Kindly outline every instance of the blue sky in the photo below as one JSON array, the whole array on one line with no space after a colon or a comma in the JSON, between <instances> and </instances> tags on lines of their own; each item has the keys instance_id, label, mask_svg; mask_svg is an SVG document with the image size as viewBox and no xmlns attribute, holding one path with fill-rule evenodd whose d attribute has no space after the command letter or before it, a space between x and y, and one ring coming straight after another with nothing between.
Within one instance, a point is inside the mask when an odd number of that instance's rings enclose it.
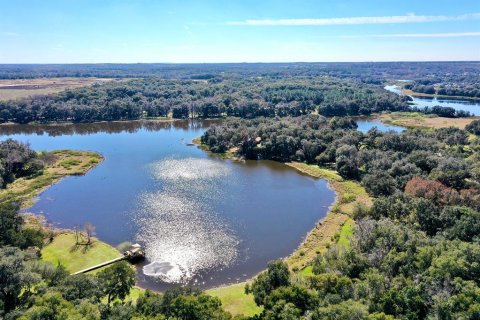
<instances>
[{"instance_id":1,"label":"blue sky","mask_svg":"<svg viewBox=\"0 0 480 320\"><path fill-rule=\"evenodd\" d=\"M480 0L328 0L157 0L0 0L0 63L74 63L201 62L274 62L307 61L375 61L480 60Z\"/></svg>"}]
</instances>

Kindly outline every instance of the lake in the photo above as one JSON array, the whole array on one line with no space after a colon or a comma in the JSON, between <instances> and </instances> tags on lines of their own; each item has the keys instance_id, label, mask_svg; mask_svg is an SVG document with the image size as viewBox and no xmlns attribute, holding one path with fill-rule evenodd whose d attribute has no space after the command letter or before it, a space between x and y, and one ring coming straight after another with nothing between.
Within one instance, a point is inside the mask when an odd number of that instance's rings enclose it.
<instances>
[{"instance_id":1,"label":"lake","mask_svg":"<svg viewBox=\"0 0 480 320\"><path fill-rule=\"evenodd\" d=\"M412 103L416 106L421 108L437 106L447 107L451 107L457 110L469 111L472 115L479 116L480 114L480 101L476 100L458 99L439 98L435 97L434 98L424 97L420 97L410 96L413 100ZM402 94L402 90L400 90L398 86L393 85L389 85L384 87L388 91L398 94Z\"/></svg>"},{"instance_id":2,"label":"lake","mask_svg":"<svg viewBox=\"0 0 480 320\"><path fill-rule=\"evenodd\" d=\"M105 161L83 176L66 178L43 192L34 206L26 211L43 215L58 228L81 228L87 221L93 224L100 239L114 246L126 241L142 243L145 247L148 261L138 267L137 280L141 287L162 290L174 283L192 284L207 288L248 279L264 269L269 261L287 256L295 250L307 234L326 213L335 196L324 181L302 175L286 165L269 161L236 161L219 159L189 144L193 138L200 136L214 122L202 121L182 121L170 122L139 121L87 124L41 125L0 125L0 139L11 138L30 143L35 150L76 149L97 151L104 155Z\"/></svg>"}]
</instances>

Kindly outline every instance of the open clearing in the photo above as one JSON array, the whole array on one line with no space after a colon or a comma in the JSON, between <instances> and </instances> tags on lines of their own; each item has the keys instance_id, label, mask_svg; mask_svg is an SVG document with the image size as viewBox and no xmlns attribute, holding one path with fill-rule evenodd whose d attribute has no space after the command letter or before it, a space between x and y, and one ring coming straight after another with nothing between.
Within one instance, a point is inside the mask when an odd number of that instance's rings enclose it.
<instances>
[{"instance_id":1,"label":"open clearing","mask_svg":"<svg viewBox=\"0 0 480 320\"><path fill-rule=\"evenodd\" d=\"M450 118L428 115L423 114L414 112L405 112L401 113L395 112L388 114L381 114L376 117L381 121L386 124L388 124L410 128L437 128L456 127L462 129L467 125L473 121L480 119L480 117L456 118Z\"/></svg>"},{"instance_id":2,"label":"open clearing","mask_svg":"<svg viewBox=\"0 0 480 320\"><path fill-rule=\"evenodd\" d=\"M124 79L102 78L95 78L49 78L27 79L0 80L0 100L13 100L25 98L37 95L44 95L56 93L69 89L73 89L107 82L116 81L116 82L125 81Z\"/></svg>"},{"instance_id":3,"label":"open clearing","mask_svg":"<svg viewBox=\"0 0 480 320\"><path fill-rule=\"evenodd\" d=\"M41 252L42 254L42 259L55 265L60 264L64 266L67 270L72 273L121 256L120 252L111 246L96 239L93 240L91 245L76 245L75 236L73 232L65 232L54 237L53 242L45 246ZM99 269L92 272L94 273L102 269Z\"/></svg>"},{"instance_id":4,"label":"open clearing","mask_svg":"<svg viewBox=\"0 0 480 320\"><path fill-rule=\"evenodd\" d=\"M255 304L253 295L247 295L244 293L246 282L236 284L212 289L205 292L211 295L218 297L221 301L226 311L228 311L234 315L244 315L250 317L261 313L262 309Z\"/></svg>"}]
</instances>

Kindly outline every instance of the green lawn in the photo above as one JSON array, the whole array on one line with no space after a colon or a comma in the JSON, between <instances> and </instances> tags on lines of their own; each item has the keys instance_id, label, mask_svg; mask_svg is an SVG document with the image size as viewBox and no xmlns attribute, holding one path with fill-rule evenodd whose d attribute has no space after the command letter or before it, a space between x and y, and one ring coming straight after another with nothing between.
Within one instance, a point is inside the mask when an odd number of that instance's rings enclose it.
<instances>
[{"instance_id":1,"label":"green lawn","mask_svg":"<svg viewBox=\"0 0 480 320\"><path fill-rule=\"evenodd\" d=\"M258 307L255 303L252 295L245 295L244 290L246 283L242 281L242 283L235 284L223 287L207 290L206 293L210 295L218 297L222 302L223 307L233 315L239 315L252 316L261 312L262 308Z\"/></svg>"},{"instance_id":2,"label":"green lawn","mask_svg":"<svg viewBox=\"0 0 480 320\"><path fill-rule=\"evenodd\" d=\"M56 264L61 263L70 272L75 272L83 269L121 256L121 254L114 248L107 244L95 239L91 246L75 246L75 238L73 233L64 233L55 237L52 243L45 246L41 253L42 253L42 260Z\"/></svg>"}]
</instances>

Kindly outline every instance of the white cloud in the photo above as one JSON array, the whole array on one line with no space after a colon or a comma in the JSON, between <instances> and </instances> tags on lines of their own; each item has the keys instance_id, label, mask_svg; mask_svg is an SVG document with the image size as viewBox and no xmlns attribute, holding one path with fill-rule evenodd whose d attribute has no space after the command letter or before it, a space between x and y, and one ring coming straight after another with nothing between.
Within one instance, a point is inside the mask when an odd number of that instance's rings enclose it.
<instances>
[{"instance_id":1,"label":"white cloud","mask_svg":"<svg viewBox=\"0 0 480 320\"><path fill-rule=\"evenodd\" d=\"M457 33L442 33L420 34L403 34L381 35L374 35L374 37L383 37L404 38L439 38L460 37L472 37L480 36L480 32L461 32Z\"/></svg>"},{"instance_id":2,"label":"white cloud","mask_svg":"<svg viewBox=\"0 0 480 320\"><path fill-rule=\"evenodd\" d=\"M366 17L355 17L333 18L311 19L250 19L242 21L235 21L227 22L228 25L251 26L318 26L341 25L352 25L375 24L393 24L416 23L436 22L469 20L476 19L480 19L480 13L474 13L456 16L431 16L410 14L401 16L388 16Z\"/></svg>"},{"instance_id":3,"label":"white cloud","mask_svg":"<svg viewBox=\"0 0 480 320\"><path fill-rule=\"evenodd\" d=\"M431 33L397 34L385 34L367 35L349 36L345 36L341 38L444 38L467 37L480 37L480 32L459 32L457 33Z\"/></svg>"}]
</instances>

